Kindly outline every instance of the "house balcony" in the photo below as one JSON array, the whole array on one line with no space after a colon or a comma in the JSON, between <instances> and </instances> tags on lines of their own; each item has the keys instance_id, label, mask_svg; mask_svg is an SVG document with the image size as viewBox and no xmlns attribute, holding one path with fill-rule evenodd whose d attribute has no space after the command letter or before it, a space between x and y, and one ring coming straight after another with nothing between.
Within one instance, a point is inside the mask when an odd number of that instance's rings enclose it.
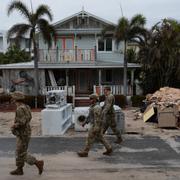
<instances>
[{"instance_id":1,"label":"house balcony","mask_svg":"<svg viewBox=\"0 0 180 180\"><path fill-rule=\"evenodd\" d=\"M39 49L38 52L39 62L42 63L94 63L94 62L96 58L96 53L95 49L80 49L74 48L76 49Z\"/></svg>"}]
</instances>

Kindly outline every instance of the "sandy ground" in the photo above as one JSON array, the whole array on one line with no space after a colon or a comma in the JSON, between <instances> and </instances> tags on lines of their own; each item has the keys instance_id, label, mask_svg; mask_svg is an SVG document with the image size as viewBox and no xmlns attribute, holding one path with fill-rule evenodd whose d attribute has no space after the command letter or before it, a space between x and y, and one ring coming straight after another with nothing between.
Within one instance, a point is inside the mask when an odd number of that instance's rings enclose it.
<instances>
[{"instance_id":1,"label":"sandy ground","mask_svg":"<svg viewBox=\"0 0 180 180\"><path fill-rule=\"evenodd\" d=\"M164 129L158 128L156 123L144 123L142 119L143 118L137 119L135 119L135 112L136 108L130 108L122 111L125 113L125 125L126 133L129 134L135 134L148 135L161 136L161 138L166 138L174 136L179 135L179 129ZM12 136L10 129L10 128L13 123L13 121L15 114L14 112L0 112L0 136ZM41 136L41 112L32 112L32 119L31 123L32 131L32 136ZM65 136L84 136L84 133L75 132L72 128L66 132Z\"/></svg>"},{"instance_id":2,"label":"sandy ground","mask_svg":"<svg viewBox=\"0 0 180 180\"><path fill-rule=\"evenodd\" d=\"M101 180L107 180L111 179L116 180L156 180L179 180L180 174L179 169L168 169L164 168L164 169L160 168L158 169L137 167L135 168L125 164L118 165L110 164L109 166L100 162L96 161L95 156L96 158L97 154L93 156L91 153L91 157L85 158L79 158L74 154L70 152L66 153L52 156L41 157L45 160L46 164L44 172L41 176L38 175L36 167L30 167L28 164L24 169L24 176L20 177L13 177L9 175L9 171L14 168L14 160L11 158L1 158L1 164L4 164L0 169L0 180L19 180L23 179L28 180L35 180L39 179L44 180L57 180L61 179L72 180L78 180L85 179L90 180L94 179Z\"/></svg>"},{"instance_id":3,"label":"sandy ground","mask_svg":"<svg viewBox=\"0 0 180 180\"><path fill-rule=\"evenodd\" d=\"M26 165L26 168L24 168L24 176L20 177L13 177L9 175L9 171L14 168L14 158L0 158L0 180L19 180L23 179L30 180L37 180L35 179L47 180L51 179L56 180L62 179L73 180L87 179L110 180L108 179L119 180L121 179L126 180L157 180L180 180L180 175L179 168L171 168L163 167L165 168L143 167L138 165L138 164L134 166L130 164L116 164L114 163L106 164L99 161L98 158L102 156L102 151L98 152L91 152L91 156L87 158L78 158L75 152L66 152L58 154L44 156L40 154L36 155L41 159L44 159L46 163L45 166L45 170L42 176L37 175L37 170L34 166L32 167ZM156 124L150 123L144 123L142 119L135 120L134 108L123 110L125 114L126 134L133 134L147 135L158 136L165 139L179 135L179 129L163 129L157 128ZM9 137L13 136L11 133L10 128L13 123L13 121L15 114L14 112L0 112L0 137ZM41 112L32 112L32 116L33 116L31 124L32 128L32 136L41 136ZM87 133L83 133L75 132L72 127L64 136L72 137L77 136L85 136ZM127 136L125 134L122 136Z\"/></svg>"}]
</instances>

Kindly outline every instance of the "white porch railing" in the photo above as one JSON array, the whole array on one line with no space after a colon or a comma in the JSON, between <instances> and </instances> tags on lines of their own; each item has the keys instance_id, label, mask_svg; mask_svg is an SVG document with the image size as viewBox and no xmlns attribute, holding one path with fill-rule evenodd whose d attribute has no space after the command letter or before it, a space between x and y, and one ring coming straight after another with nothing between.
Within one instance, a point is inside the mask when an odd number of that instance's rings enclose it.
<instances>
[{"instance_id":1,"label":"white porch railing","mask_svg":"<svg viewBox=\"0 0 180 180\"><path fill-rule=\"evenodd\" d=\"M93 89L94 93L97 93L99 95L103 95L104 93L104 87L107 86L111 87L111 90L112 94L117 95L123 95L123 85L104 85L98 86L94 85ZM128 86L127 89L128 92L127 93L128 96L132 96L132 91L133 93L132 88L131 86Z\"/></svg>"},{"instance_id":2,"label":"white porch railing","mask_svg":"<svg viewBox=\"0 0 180 180\"><path fill-rule=\"evenodd\" d=\"M76 49L40 49L38 50L39 62L44 63L79 63L94 63L95 59L95 49L80 49L74 48Z\"/></svg>"}]
</instances>

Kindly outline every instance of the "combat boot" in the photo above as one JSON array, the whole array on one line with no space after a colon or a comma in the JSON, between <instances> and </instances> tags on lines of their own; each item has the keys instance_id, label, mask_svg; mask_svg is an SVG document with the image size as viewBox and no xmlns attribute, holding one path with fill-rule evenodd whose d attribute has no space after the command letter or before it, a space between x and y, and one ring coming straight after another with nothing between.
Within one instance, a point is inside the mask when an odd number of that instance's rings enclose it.
<instances>
[{"instance_id":1,"label":"combat boot","mask_svg":"<svg viewBox=\"0 0 180 180\"><path fill-rule=\"evenodd\" d=\"M104 153L103 151L103 155L111 155L111 154L113 151L111 147L110 149L107 149Z\"/></svg>"},{"instance_id":2,"label":"combat boot","mask_svg":"<svg viewBox=\"0 0 180 180\"><path fill-rule=\"evenodd\" d=\"M78 156L81 157L88 157L88 154L89 150L90 149L86 148L84 150L77 152Z\"/></svg>"},{"instance_id":3,"label":"combat boot","mask_svg":"<svg viewBox=\"0 0 180 180\"><path fill-rule=\"evenodd\" d=\"M43 160L39 160L38 162L38 159L35 163L35 164L38 169L39 173L40 176L42 174L44 165L44 161Z\"/></svg>"},{"instance_id":4,"label":"combat boot","mask_svg":"<svg viewBox=\"0 0 180 180\"><path fill-rule=\"evenodd\" d=\"M18 168L10 172L11 175L23 175L24 173L23 172L23 168L22 167L18 167Z\"/></svg>"},{"instance_id":5,"label":"combat boot","mask_svg":"<svg viewBox=\"0 0 180 180\"><path fill-rule=\"evenodd\" d=\"M116 141L113 143L120 144L121 144L123 140L122 137L118 137Z\"/></svg>"}]
</instances>

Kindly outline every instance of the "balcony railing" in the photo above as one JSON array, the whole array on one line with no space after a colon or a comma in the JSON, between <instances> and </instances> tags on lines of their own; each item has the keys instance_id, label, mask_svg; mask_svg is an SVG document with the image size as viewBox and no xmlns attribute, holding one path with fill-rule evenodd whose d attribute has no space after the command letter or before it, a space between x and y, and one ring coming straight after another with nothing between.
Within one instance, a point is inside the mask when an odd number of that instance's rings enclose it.
<instances>
[{"instance_id":1,"label":"balcony railing","mask_svg":"<svg viewBox=\"0 0 180 180\"><path fill-rule=\"evenodd\" d=\"M123 93L123 85L107 85L110 86L112 94L117 95L122 95ZM103 95L104 93L104 89L105 85L103 86L104 85L98 86L94 85L94 86L93 90L94 88L94 93L98 94L99 95ZM127 94L128 96L132 96L133 95L132 86L127 86Z\"/></svg>"},{"instance_id":2,"label":"balcony railing","mask_svg":"<svg viewBox=\"0 0 180 180\"><path fill-rule=\"evenodd\" d=\"M46 63L93 63L95 60L95 49L40 49L38 50L39 62Z\"/></svg>"}]
</instances>

